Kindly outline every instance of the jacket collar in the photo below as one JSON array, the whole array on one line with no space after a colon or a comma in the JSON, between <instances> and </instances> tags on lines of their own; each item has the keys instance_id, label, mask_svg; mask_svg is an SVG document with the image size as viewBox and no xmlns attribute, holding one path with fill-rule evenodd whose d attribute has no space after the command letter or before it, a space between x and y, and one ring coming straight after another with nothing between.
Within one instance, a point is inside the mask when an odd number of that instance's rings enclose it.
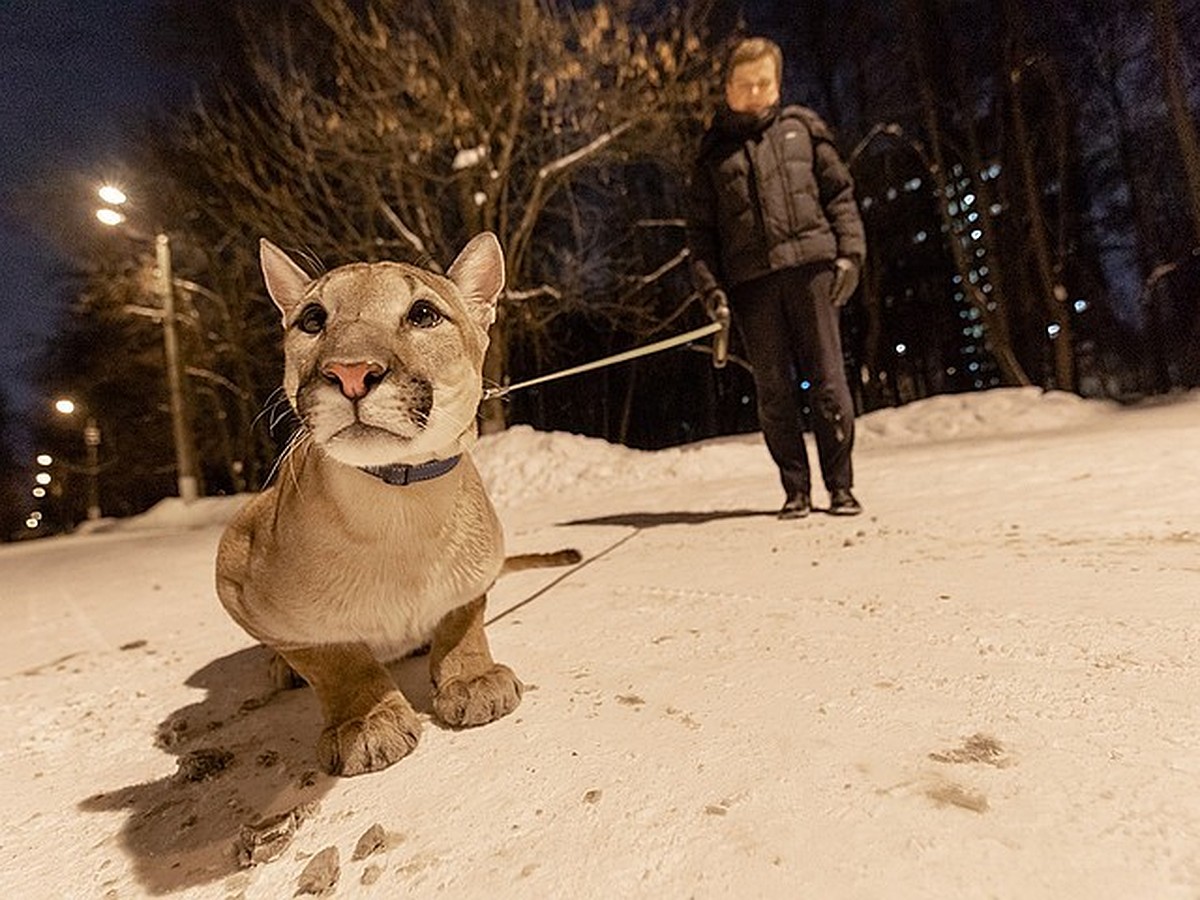
<instances>
[{"instance_id":1,"label":"jacket collar","mask_svg":"<svg viewBox=\"0 0 1200 900\"><path fill-rule=\"evenodd\" d=\"M743 113L732 111L724 101L718 108L715 118L714 123L720 131L735 138L744 140L758 134L771 124L778 117L780 110L779 102L757 113Z\"/></svg>"}]
</instances>

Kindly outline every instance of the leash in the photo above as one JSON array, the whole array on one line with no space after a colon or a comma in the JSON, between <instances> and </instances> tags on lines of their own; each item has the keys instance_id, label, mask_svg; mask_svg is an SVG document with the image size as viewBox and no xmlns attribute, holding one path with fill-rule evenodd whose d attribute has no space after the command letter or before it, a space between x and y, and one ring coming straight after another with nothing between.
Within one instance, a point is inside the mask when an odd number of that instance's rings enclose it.
<instances>
[{"instance_id":1,"label":"leash","mask_svg":"<svg viewBox=\"0 0 1200 900\"><path fill-rule=\"evenodd\" d=\"M491 618L485 621L485 626L490 626L494 623L501 620L538 599L583 568L603 558L642 533L643 529L635 526L633 531L623 536L594 555L583 560L557 576L544 586L514 605L498 613Z\"/></svg>"},{"instance_id":2,"label":"leash","mask_svg":"<svg viewBox=\"0 0 1200 900\"><path fill-rule=\"evenodd\" d=\"M665 339L640 348L636 348L557 372L505 386L486 388L483 393L483 400L502 398L515 391L620 363L675 347L712 334L719 335L714 339L713 358L714 367L720 368L724 365L727 353L729 320L727 307L723 316L718 313L718 320L707 325L674 337Z\"/></svg>"}]
</instances>

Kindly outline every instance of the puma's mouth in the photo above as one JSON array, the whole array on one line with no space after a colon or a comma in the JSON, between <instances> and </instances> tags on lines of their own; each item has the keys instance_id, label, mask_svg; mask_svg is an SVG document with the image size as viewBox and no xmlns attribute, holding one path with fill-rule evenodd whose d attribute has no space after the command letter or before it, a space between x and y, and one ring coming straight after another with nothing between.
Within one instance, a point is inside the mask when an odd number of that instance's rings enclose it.
<instances>
[{"instance_id":1,"label":"puma's mouth","mask_svg":"<svg viewBox=\"0 0 1200 900\"><path fill-rule=\"evenodd\" d=\"M384 428L366 424L359 420L345 426L328 437L328 442L347 441L358 441L373 438L402 439L409 439L404 436Z\"/></svg>"}]
</instances>

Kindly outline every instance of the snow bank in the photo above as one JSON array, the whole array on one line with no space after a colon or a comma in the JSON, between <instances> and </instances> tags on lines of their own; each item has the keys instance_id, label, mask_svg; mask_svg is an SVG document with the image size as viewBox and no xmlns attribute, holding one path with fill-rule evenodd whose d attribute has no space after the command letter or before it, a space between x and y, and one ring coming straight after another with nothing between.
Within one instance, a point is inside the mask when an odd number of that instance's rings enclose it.
<instances>
[{"instance_id":1,"label":"snow bank","mask_svg":"<svg viewBox=\"0 0 1200 900\"><path fill-rule=\"evenodd\" d=\"M502 508L568 490L590 494L651 484L713 480L739 473L774 472L760 433L718 438L656 451L636 450L600 439L562 432L544 432L518 424L501 433L481 438L473 454L495 504ZM864 449L1044 432L1088 423L1113 412L1114 403L1083 399L1073 394L1027 387L933 397L901 407L875 411L857 419L857 447ZM225 523L247 499L243 497L206 498L187 505L177 498L165 499L143 515L125 520L107 520L92 527L92 531L165 530L206 527Z\"/></svg>"},{"instance_id":2,"label":"snow bank","mask_svg":"<svg viewBox=\"0 0 1200 900\"><path fill-rule=\"evenodd\" d=\"M482 438L474 455L496 504L502 506L540 495L549 495L568 488L589 493L668 481L706 481L740 472L774 472L760 433L714 439L652 452L634 450L598 439L558 432L539 432L527 426L515 426L502 433ZM900 407L879 410L860 417L856 423L858 449L910 445L958 439L1037 433L1079 425L1111 413L1114 403L1086 400L1072 394L1028 387L934 397Z\"/></svg>"}]
</instances>

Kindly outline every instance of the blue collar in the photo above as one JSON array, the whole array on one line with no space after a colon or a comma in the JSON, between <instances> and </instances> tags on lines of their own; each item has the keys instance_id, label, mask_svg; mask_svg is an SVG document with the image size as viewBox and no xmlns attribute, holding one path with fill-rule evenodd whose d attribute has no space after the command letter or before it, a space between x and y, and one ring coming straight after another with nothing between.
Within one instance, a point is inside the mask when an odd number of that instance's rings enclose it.
<instances>
[{"instance_id":1,"label":"blue collar","mask_svg":"<svg viewBox=\"0 0 1200 900\"><path fill-rule=\"evenodd\" d=\"M393 464L375 467L360 467L360 471L367 473L391 485L402 486L439 477L449 472L457 465L461 458L461 454L446 459L434 460L417 465L401 464Z\"/></svg>"}]
</instances>

